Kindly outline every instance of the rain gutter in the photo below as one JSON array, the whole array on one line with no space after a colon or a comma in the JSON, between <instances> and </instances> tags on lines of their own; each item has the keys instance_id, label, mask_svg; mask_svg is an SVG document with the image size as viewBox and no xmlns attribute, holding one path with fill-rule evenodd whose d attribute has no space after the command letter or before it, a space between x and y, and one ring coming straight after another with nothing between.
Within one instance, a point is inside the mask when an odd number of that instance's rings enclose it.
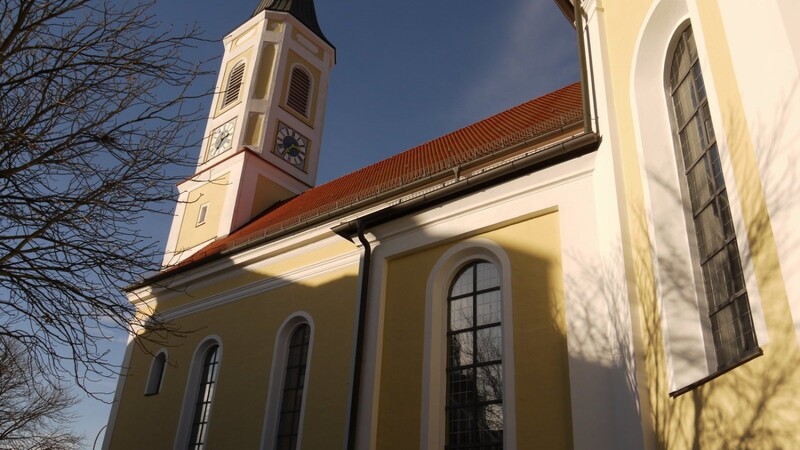
<instances>
[{"instance_id":1,"label":"rain gutter","mask_svg":"<svg viewBox=\"0 0 800 450\"><path fill-rule=\"evenodd\" d=\"M581 6L581 0L574 0L574 11L577 45L578 43L580 76L581 84L584 130L587 134L592 132L590 103L589 98L589 83L587 66L586 47L583 22L583 12Z\"/></svg>"},{"instance_id":2,"label":"rain gutter","mask_svg":"<svg viewBox=\"0 0 800 450\"><path fill-rule=\"evenodd\" d=\"M350 450L355 449L363 356L372 249L364 234L367 229L413 213L435 206L476 191L484 189L541 169L591 153L597 149L601 140L600 136L594 133L585 133L576 137L473 176L462 179L457 179L454 183L405 202L397 204L334 227L333 231L347 240L358 239L364 248L361 269L361 284L359 288L359 299L356 336L349 411L348 431L345 449Z\"/></svg>"}]
</instances>

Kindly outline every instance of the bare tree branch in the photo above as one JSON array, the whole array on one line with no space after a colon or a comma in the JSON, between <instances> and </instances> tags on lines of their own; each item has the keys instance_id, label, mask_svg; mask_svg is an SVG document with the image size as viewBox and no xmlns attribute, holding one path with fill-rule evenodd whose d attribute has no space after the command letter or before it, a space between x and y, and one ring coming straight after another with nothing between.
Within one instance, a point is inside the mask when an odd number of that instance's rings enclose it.
<instances>
[{"instance_id":1,"label":"bare tree branch","mask_svg":"<svg viewBox=\"0 0 800 450\"><path fill-rule=\"evenodd\" d=\"M197 143L190 141L194 124L204 116L199 109L186 111L186 101L198 98L189 92L193 80L204 72L181 55L202 39L196 27L180 31L163 28L150 13L153 1L123 2L96 0L0 0L0 335L23 346L39 371L55 381L71 377L86 390L86 381L115 374L115 367L108 361L104 345L115 330L129 331L136 328L170 332L169 326L148 315L137 315L120 290L158 268L160 248L140 231L137 221L147 214L169 212L176 178L170 175L172 166L187 164L186 151Z\"/></svg>"},{"instance_id":2,"label":"bare tree branch","mask_svg":"<svg viewBox=\"0 0 800 450\"><path fill-rule=\"evenodd\" d=\"M8 338L0 338L0 446L5 449L15 450L30 449L57 449L62 450L77 449L81 439L64 428L72 419L67 410L75 404L76 400L63 385L46 383L37 377L36 366L20 344Z\"/></svg>"}]
</instances>

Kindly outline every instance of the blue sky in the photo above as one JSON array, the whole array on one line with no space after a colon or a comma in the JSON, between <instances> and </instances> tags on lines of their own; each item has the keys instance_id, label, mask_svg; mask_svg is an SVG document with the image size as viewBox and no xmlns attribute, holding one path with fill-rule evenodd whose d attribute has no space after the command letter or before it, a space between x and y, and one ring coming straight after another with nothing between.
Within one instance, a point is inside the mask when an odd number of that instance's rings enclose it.
<instances>
[{"instance_id":1,"label":"blue sky","mask_svg":"<svg viewBox=\"0 0 800 450\"><path fill-rule=\"evenodd\" d=\"M320 184L578 80L577 55L573 30L552 0L457 0L392 2L371 0L315 0L318 19L325 35L337 47L337 64L331 75L318 178ZM249 17L259 0L159 0L153 11L162 24L178 27L197 22L205 31L205 37L216 42L201 46L186 58L199 60L219 57L222 51L221 38ZM86 448L91 448L95 437L107 421L109 405L86 399L76 409L76 430L86 436ZM144 220L141 226L155 239L165 243L170 218L152 217ZM122 336L112 347L115 360L121 360L125 342ZM200 89L211 89L215 79L206 78ZM112 390L117 380L107 380L102 386ZM216 70L219 59L215 59L209 67Z\"/></svg>"}]
</instances>

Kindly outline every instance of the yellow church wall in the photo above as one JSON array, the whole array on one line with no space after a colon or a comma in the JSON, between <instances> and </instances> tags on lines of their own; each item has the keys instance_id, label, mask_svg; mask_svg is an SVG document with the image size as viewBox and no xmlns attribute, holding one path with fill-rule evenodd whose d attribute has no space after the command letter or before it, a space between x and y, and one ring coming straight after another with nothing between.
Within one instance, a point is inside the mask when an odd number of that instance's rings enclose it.
<instances>
[{"instance_id":1,"label":"yellow church wall","mask_svg":"<svg viewBox=\"0 0 800 450\"><path fill-rule=\"evenodd\" d=\"M228 186L230 173L226 173L189 192L176 246L177 252L193 247L216 237L222 213L223 204ZM204 223L200 225L197 224L198 215L201 207L207 203L208 207Z\"/></svg>"},{"instance_id":2,"label":"yellow church wall","mask_svg":"<svg viewBox=\"0 0 800 450\"><path fill-rule=\"evenodd\" d=\"M566 344L558 213L552 213L478 235L499 244L509 256L512 269L511 278L513 309L515 396L517 435L517 448L572 448L572 435L567 348ZM404 449L419 447L422 399L423 350L426 338L424 329L426 292L428 279L438 259L458 241L395 258L388 262L385 295L385 315L378 412L377 449Z\"/></svg>"},{"instance_id":3,"label":"yellow church wall","mask_svg":"<svg viewBox=\"0 0 800 450\"><path fill-rule=\"evenodd\" d=\"M264 176L258 176L257 185L251 210L251 216L254 217L258 214L264 211L270 206L277 202L294 196L295 194L277 183Z\"/></svg>"},{"instance_id":4,"label":"yellow church wall","mask_svg":"<svg viewBox=\"0 0 800 450\"><path fill-rule=\"evenodd\" d=\"M254 47L248 48L229 60L225 67L224 74L220 79L222 83L220 87L221 90L226 88L225 84L229 78L230 73L238 63L244 61L246 65L245 68L246 72L250 72L246 69L253 63L253 59ZM214 117L217 117L241 103L245 95L240 95L239 100L223 107L223 102L224 96L219 95L217 101ZM249 85L249 81L246 78L242 80L243 86Z\"/></svg>"},{"instance_id":5,"label":"yellow church wall","mask_svg":"<svg viewBox=\"0 0 800 450\"><path fill-rule=\"evenodd\" d=\"M299 311L307 312L313 320L313 333L304 419L303 448L329 448L331 442L343 442L347 406L350 371L350 350L352 346L358 265L319 276L307 283L300 282L178 319L175 324L188 334L184 337L171 337L165 347L168 352L168 363L161 391L158 395L144 396L145 383L152 359L151 355L135 347L121 397L124 408L119 409L110 449L168 448L174 441L184 399L184 388L195 349L208 336L213 335L221 338L222 348L217 389L213 401L208 438L209 448L259 448L264 423L275 338L280 326L288 316ZM147 343L150 352L156 352L162 346Z\"/></svg>"},{"instance_id":6,"label":"yellow church wall","mask_svg":"<svg viewBox=\"0 0 800 450\"><path fill-rule=\"evenodd\" d=\"M794 336L789 307L759 177L752 139L744 125L746 121L717 0L696 1L699 22L693 20L692 27L704 35L704 47L697 45L708 61L712 73L703 73L706 80L713 79L714 94L723 115L723 123L715 124L718 135L725 135L733 171L735 184L740 194L742 217L749 242L751 263L754 270L769 336L759 336L764 355L674 399L670 397L661 313L655 279L640 160L636 150L635 118L631 106L632 66L638 36L653 2L632 2L625 0L604 0L597 10L599 24L606 94L615 113L611 126L624 189L628 220L623 229L623 245L629 249L626 257L631 279L636 281L636 293L641 332L638 346L644 357L649 393L642 403L650 407L643 426L653 429L655 448L797 448L800 444L800 432L796 425L800 419L800 356Z\"/></svg>"},{"instance_id":7,"label":"yellow church wall","mask_svg":"<svg viewBox=\"0 0 800 450\"><path fill-rule=\"evenodd\" d=\"M206 279L192 282L185 286L174 286L167 299L155 299L156 307L151 302L141 308L157 308L158 313L165 313L175 308L183 306L248 285L271 278L280 278L289 274L315 265L321 262L341 258L352 254L357 251L353 244L336 237L335 239L314 247L312 250L293 253L288 248L283 248L277 256L276 261L271 263L264 263L246 270L236 270L233 274L221 279ZM317 286L328 282L331 275L327 274L302 280L301 283L311 287ZM353 267L358 264L354 262Z\"/></svg>"},{"instance_id":8,"label":"yellow church wall","mask_svg":"<svg viewBox=\"0 0 800 450\"><path fill-rule=\"evenodd\" d=\"M262 43L262 53L256 79L256 85L254 95L255 98L260 99L266 99L268 94L277 50L277 45L274 43Z\"/></svg>"}]
</instances>

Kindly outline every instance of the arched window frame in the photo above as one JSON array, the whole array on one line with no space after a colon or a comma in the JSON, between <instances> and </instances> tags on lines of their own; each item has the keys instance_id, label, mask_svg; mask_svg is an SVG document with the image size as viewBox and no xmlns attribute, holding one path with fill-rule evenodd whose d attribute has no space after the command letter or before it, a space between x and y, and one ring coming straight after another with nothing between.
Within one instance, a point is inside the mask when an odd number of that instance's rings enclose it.
<instances>
[{"instance_id":1,"label":"arched window frame","mask_svg":"<svg viewBox=\"0 0 800 450\"><path fill-rule=\"evenodd\" d=\"M219 386L223 353L222 340L215 334L202 339L194 351L186 384L179 425L174 447L175 450L187 450L192 439L191 435L195 417L195 408L201 386L205 360L210 349L216 347L216 357L217 363L214 394L211 399L211 408L209 412L207 422L211 422L213 415L213 401ZM206 430L206 441L208 435Z\"/></svg>"},{"instance_id":2,"label":"arched window frame","mask_svg":"<svg viewBox=\"0 0 800 450\"><path fill-rule=\"evenodd\" d=\"M436 263L429 277L426 299L425 333L423 379L421 419L420 448L445 448L446 438L446 419L447 389L446 372L448 316L448 297L450 288L455 277L470 262L480 260L493 264L500 273L500 285L502 312L503 370L504 384L503 403L504 425L504 448L516 448L516 420L514 359L513 334L513 314L511 290L511 265L509 257L499 245L489 239L475 238L456 244L445 252Z\"/></svg>"},{"instance_id":3,"label":"arched window frame","mask_svg":"<svg viewBox=\"0 0 800 450\"><path fill-rule=\"evenodd\" d=\"M150 396L159 394L161 391L166 373L166 368L168 357L168 353L166 349L160 349L153 357L147 379L145 390L145 395Z\"/></svg>"},{"instance_id":4,"label":"arched window frame","mask_svg":"<svg viewBox=\"0 0 800 450\"><path fill-rule=\"evenodd\" d=\"M311 108L312 110L311 100L313 97L314 87L314 78L310 70L309 70L303 65L298 63L294 63L289 70L289 78L287 86L285 102L287 106L297 113L306 118L311 118ZM291 100L293 91L296 85L295 82L295 73L296 71L304 73L308 80L308 89L305 96L305 103L304 112L296 108Z\"/></svg>"},{"instance_id":5,"label":"arched window frame","mask_svg":"<svg viewBox=\"0 0 800 450\"><path fill-rule=\"evenodd\" d=\"M694 18L685 0L654 0L645 18L634 48L631 75L631 108L633 115L633 127L643 183L644 207L636 224L648 234L653 265L656 308L661 319L659 324L665 352L668 388L672 395L678 395L719 375L715 359L710 323L704 306L705 300L695 288L700 282L694 272L689 239L693 239L684 220L682 197L677 169L668 170L676 165L670 100L664 95L670 70L665 63L674 50L679 34ZM743 219L741 203L725 132L722 112L707 52L703 28L695 28L695 35L701 67L704 75L709 107L716 128L716 135L741 257L755 331L761 346L770 341L753 263L746 257L751 253ZM660 97L663 101L652 101Z\"/></svg>"},{"instance_id":6,"label":"arched window frame","mask_svg":"<svg viewBox=\"0 0 800 450\"><path fill-rule=\"evenodd\" d=\"M245 84L246 59L241 59L231 66L231 70L227 74L223 89L220 93L220 105L219 110L221 111L237 103L241 100L243 88ZM235 97L230 97L234 91L236 93ZM235 90L232 89L236 83Z\"/></svg>"},{"instance_id":7,"label":"arched window frame","mask_svg":"<svg viewBox=\"0 0 800 450\"><path fill-rule=\"evenodd\" d=\"M275 448L281 411L286 370L288 361L290 340L294 333L300 326L305 325L309 326L309 341L306 360L303 398L301 402L301 407L296 448L302 448L303 429L306 409L308 383L311 371L311 366L314 342L315 329L313 319L307 312L300 311L292 314L286 318L279 328L274 344L273 359L271 367L267 404L261 441L261 449L268 450Z\"/></svg>"},{"instance_id":8,"label":"arched window frame","mask_svg":"<svg viewBox=\"0 0 800 450\"><path fill-rule=\"evenodd\" d=\"M669 108L676 164L683 203L690 250L697 291L708 316L708 326L711 330L710 340L717 371L722 371L739 364L753 355L759 349L751 313L741 256L727 194L728 180L723 173L713 120L711 116L704 74L701 67L691 24L687 21L676 32L665 63L665 94ZM705 250L717 256L729 255L722 264L730 270L738 270L738 274L732 274L742 286L722 305L715 305L709 297L708 287L711 282L703 266L707 264L713 269L713 256L704 261L701 242L708 246L712 245L710 237L704 240L698 226L699 214L713 207L722 229L729 228L719 250ZM689 82L691 98L698 97L697 106L693 112L689 111L684 123L680 123L677 109L680 93L678 87ZM724 345L713 337L723 330L751 343L743 342L746 348L736 349L737 355L725 358ZM681 48L689 58L686 73L672 73ZM730 308L736 316L729 327L722 328L714 319ZM692 123L699 123L699 142L689 150L693 144L681 134L690 130ZM701 201L702 189L691 185L689 173L693 169L700 172L695 181L698 185L705 180L708 199ZM693 162L687 161L684 155L688 151L698 153ZM705 149L697 146L705 142ZM716 274L723 267L718 264ZM696 206L699 202L706 206Z\"/></svg>"}]
</instances>

